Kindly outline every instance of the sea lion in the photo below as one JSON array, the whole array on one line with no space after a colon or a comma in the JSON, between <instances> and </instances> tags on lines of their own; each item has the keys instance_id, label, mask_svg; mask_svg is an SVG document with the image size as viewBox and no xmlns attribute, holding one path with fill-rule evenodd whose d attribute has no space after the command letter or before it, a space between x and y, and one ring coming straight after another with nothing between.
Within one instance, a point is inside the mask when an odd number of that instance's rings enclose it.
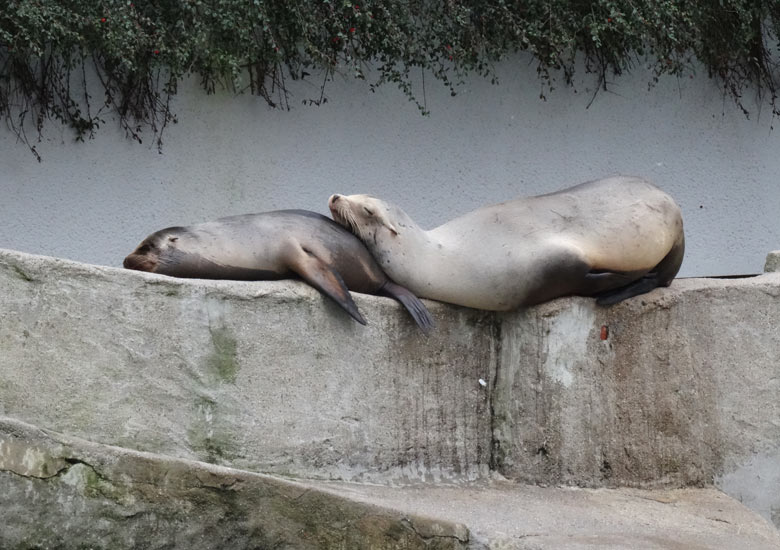
<instances>
[{"instance_id":1,"label":"sea lion","mask_svg":"<svg viewBox=\"0 0 780 550\"><path fill-rule=\"evenodd\" d=\"M408 290L390 280L376 263L364 245L351 233L327 217L306 210L282 210L262 213L233 216L185 227L170 227L149 235L123 262L125 268L185 278L248 280L274 280L299 277L334 300L361 324L367 324L347 290L392 297L406 308L424 332L434 327L432 317L422 302Z\"/></svg>"},{"instance_id":2,"label":"sea lion","mask_svg":"<svg viewBox=\"0 0 780 550\"><path fill-rule=\"evenodd\" d=\"M361 238L388 276L418 296L480 309L502 311L540 303L565 295L596 296L598 304L609 305L661 286L668 286L680 268L684 251L684 238L681 212L671 197L647 181L633 177L612 177L582 184L550 194L517 199L477 209L428 231L423 230L398 207L367 195L332 195L328 203L334 219Z\"/></svg>"}]
</instances>

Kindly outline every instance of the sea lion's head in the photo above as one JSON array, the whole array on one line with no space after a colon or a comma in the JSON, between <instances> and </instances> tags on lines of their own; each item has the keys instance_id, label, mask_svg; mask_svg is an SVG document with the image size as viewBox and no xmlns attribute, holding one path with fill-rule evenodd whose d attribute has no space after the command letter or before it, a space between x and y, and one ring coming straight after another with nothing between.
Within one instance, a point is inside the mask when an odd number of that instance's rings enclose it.
<instances>
[{"instance_id":1,"label":"sea lion's head","mask_svg":"<svg viewBox=\"0 0 780 550\"><path fill-rule=\"evenodd\" d=\"M172 251L176 249L179 238L184 229L180 227L171 227L154 233L150 235L130 254L123 260L123 266L128 269L150 272L157 272L163 266L167 264Z\"/></svg>"},{"instance_id":2,"label":"sea lion's head","mask_svg":"<svg viewBox=\"0 0 780 550\"><path fill-rule=\"evenodd\" d=\"M397 226L393 221L393 207L384 201L368 195L344 195L334 194L329 199L328 204L334 220L348 229L365 242L376 241L378 237L383 237L388 234L392 237L397 237L399 232Z\"/></svg>"}]
</instances>

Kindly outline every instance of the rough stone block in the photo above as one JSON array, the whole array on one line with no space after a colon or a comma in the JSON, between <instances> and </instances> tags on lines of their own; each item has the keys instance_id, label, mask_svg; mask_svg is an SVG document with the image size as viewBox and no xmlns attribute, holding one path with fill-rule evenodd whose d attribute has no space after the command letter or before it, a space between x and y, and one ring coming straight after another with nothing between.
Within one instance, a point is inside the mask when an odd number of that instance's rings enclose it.
<instances>
[{"instance_id":1,"label":"rough stone block","mask_svg":"<svg viewBox=\"0 0 780 550\"><path fill-rule=\"evenodd\" d=\"M489 397L494 376L494 334L490 316L482 312L430 304L439 326L429 338L423 335L395 301L356 294L356 301L371 325L363 328L310 286L294 281L248 283L225 281L185 280L5 251L0 254L0 414L98 442L252 470L298 476L349 479L433 480L443 478L471 479L484 474L488 468L491 441Z\"/></svg>"}]
</instances>

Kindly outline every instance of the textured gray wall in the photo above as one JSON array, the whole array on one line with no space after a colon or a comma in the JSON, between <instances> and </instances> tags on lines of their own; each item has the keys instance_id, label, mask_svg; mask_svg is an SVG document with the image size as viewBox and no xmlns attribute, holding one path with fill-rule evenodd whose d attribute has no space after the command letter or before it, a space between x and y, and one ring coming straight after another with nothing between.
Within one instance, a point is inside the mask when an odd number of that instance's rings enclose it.
<instances>
[{"instance_id":1,"label":"textured gray wall","mask_svg":"<svg viewBox=\"0 0 780 550\"><path fill-rule=\"evenodd\" d=\"M0 133L0 247L118 266L124 256L148 233L169 225L184 224L237 213L296 207L326 212L326 198L333 192L367 192L396 201L423 225L433 226L474 207L520 195L546 192L608 174L635 174L647 177L674 194L684 211L689 250L681 275L759 273L767 250L779 248L780 230L776 217L780 204L776 175L780 170L780 133L770 130L772 118L767 107L747 120L705 75L680 81L670 78L648 91L649 74L642 71L616 80L609 93L599 93L591 107L592 80L585 75L575 91L561 86L541 102L534 66L522 62L499 67L500 85L494 86L478 78L467 83L456 98L429 78L426 83L429 118L423 116L391 85L371 94L364 82L338 79L328 87L329 103L317 108L301 105L302 100L320 94L315 83L296 86L290 112L271 110L258 97L206 96L194 85L183 85L173 105L181 121L166 131L164 152L159 155L149 134L143 145L127 140L109 119L96 140L83 144L74 143L70 132L51 124L38 148L44 158L40 165L8 130Z\"/></svg>"}]
</instances>

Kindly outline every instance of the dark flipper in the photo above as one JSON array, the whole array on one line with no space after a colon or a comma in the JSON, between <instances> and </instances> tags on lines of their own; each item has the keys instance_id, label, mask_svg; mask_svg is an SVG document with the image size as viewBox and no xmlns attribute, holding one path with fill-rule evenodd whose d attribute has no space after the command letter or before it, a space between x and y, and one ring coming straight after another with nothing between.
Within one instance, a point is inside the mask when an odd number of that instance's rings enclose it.
<instances>
[{"instance_id":1,"label":"dark flipper","mask_svg":"<svg viewBox=\"0 0 780 550\"><path fill-rule=\"evenodd\" d=\"M324 262L309 252L303 251L291 264L291 269L295 272L306 282L334 300L359 323L366 325L366 321L360 313L340 275Z\"/></svg>"},{"instance_id":2,"label":"dark flipper","mask_svg":"<svg viewBox=\"0 0 780 550\"><path fill-rule=\"evenodd\" d=\"M659 264L642 277L622 286L601 292L597 290L594 294L598 305L606 306L615 304L628 298L646 293L656 288L669 286L679 270L682 262L685 248L684 234L680 231L678 238L669 252ZM589 273L586 278L606 285L611 281L616 282L620 280L621 273L603 272L605 273Z\"/></svg>"},{"instance_id":3,"label":"dark flipper","mask_svg":"<svg viewBox=\"0 0 780 550\"><path fill-rule=\"evenodd\" d=\"M435 326L432 316L420 299L407 289L388 280L382 288L377 293L394 299L401 303L407 310L424 333L428 334Z\"/></svg>"},{"instance_id":4,"label":"dark flipper","mask_svg":"<svg viewBox=\"0 0 780 550\"><path fill-rule=\"evenodd\" d=\"M649 273L641 278L625 286L609 291L601 293L596 295L596 304L603 306L612 305L629 298L646 293L660 286L662 286L657 273Z\"/></svg>"},{"instance_id":5,"label":"dark flipper","mask_svg":"<svg viewBox=\"0 0 780 550\"><path fill-rule=\"evenodd\" d=\"M590 271L585 276L584 295L597 296L620 289L634 282L643 273L641 272L635 274L606 271Z\"/></svg>"}]
</instances>

